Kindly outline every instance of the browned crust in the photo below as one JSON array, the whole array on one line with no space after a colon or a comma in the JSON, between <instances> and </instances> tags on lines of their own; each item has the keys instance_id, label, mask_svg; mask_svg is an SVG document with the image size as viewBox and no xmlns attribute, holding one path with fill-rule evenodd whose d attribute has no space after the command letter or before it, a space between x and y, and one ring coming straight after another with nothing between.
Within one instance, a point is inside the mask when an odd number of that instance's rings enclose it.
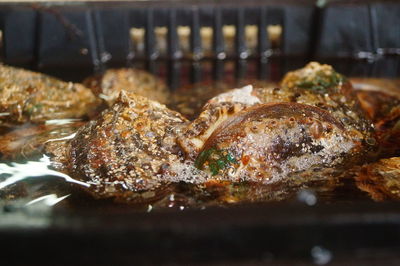
<instances>
[{"instance_id":1,"label":"browned crust","mask_svg":"<svg viewBox=\"0 0 400 266\"><path fill-rule=\"evenodd\" d=\"M251 107L236 114L224 121L209 137L204 145L202 150L206 150L212 146L222 137L228 132L230 132L238 125L249 120L256 120L260 118L269 118L278 119L284 117L313 117L317 116L316 118L334 125L343 131L345 130L342 124L333 117L329 112L317 107L296 103L271 103L269 104L264 104Z\"/></svg>"}]
</instances>

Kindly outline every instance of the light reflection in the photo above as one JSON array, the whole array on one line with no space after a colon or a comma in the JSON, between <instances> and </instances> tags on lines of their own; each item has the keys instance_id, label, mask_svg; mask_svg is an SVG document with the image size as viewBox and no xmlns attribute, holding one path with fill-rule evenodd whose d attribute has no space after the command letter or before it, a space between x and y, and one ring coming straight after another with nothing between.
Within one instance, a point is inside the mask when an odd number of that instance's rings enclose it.
<instances>
[{"instance_id":1,"label":"light reflection","mask_svg":"<svg viewBox=\"0 0 400 266\"><path fill-rule=\"evenodd\" d=\"M70 118L68 119L57 119L49 120L45 121L45 125L64 125L71 124L77 122L82 121L82 119Z\"/></svg>"},{"instance_id":2,"label":"light reflection","mask_svg":"<svg viewBox=\"0 0 400 266\"><path fill-rule=\"evenodd\" d=\"M37 203L42 203L48 206L53 206L71 195L71 194L66 195L61 197L59 197L55 194L48 194L50 195L46 195L33 200L27 203L25 206L28 206Z\"/></svg>"},{"instance_id":3,"label":"light reflection","mask_svg":"<svg viewBox=\"0 0 400 266\"><path fill-rule=\"evenodd\" d=\"M44 154L43 157L38 161L29 161L25 163L16 163L14 162L9 165L4 163L0 163L0 175L11 175L4 180L5 181L0 182L0 190L8 186L31 177L53 176L62 178L66 181L88 187L90 186L89 184L76 180L65 174L48 168L50 165L50 158Z\"/></svg>"},{"instance_id":4,"label":"light reflection","mask_svg":"<svg viewBox=\"0 0 400 266\"><path fill-rule=\"evenodd\" d=\"M98 97L106 101L111 100L111 97L104 94L99 94L99 96Z\"/></svg>"},{"instance_id":5,"label":"light reflection","mask_svg":"<svg viewBox=\"0 0 400 266\"><path fill-rule=\"evenodd\" d=\"M313 191L307 189L303 189L297 193L297 198L299 201L304 203L308 205L309 206L314 206L317 202L317 197Z\"/></svg>"},{"instance_id":6,"label":"light reflection","mask_svg":"<svg viewBox=\"0 0 400 266\"><path fill-rule=\"evenodd\" d=\"M59 141L68 140L73 139L76 135L76 133L72 133L74 134L71 134L67 136L59 138L51 139L50 139L46 141L45 142L45 143Z\"/></svg>"},{"instance_id":7,"label":"light reflection","mask_svg":"<svg viewBox=\"0 0 400 266\"><path fill-rule=\"evenodd\" d=\"M320 246L314 246L311 251L311 255L313 259L315 264L320 265L324 265L328 263L332 260L333 256L331 251Z\"/></svg>"}]
</instances>

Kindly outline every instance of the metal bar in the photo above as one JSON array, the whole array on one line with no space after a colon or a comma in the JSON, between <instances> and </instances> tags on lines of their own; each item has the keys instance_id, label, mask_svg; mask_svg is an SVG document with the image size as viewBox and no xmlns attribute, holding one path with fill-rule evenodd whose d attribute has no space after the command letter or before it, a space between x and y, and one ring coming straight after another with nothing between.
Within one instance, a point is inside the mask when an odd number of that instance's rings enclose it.
<instances>
[{"instance_id":1,"label":"metal bar","mask_svg":"<svg viewBox=\"0 0 400 266\"><path fill-rule=\"evenodd\" d=\"M168 70L168 81L169 87L173 90L179 87L180 81L180 62L177 61L181 58L181 54L179 48L179 40L177 32L176 11L174 8L169 11L168 22L168 31L167 38L168 48L168 53L167 57L169 62L167 72Z\"/></svg>"},{"instance_id":2,"label":"metal bar","mask_svg":"<svg viewBox=\"0 0 400 266\"><path fill-rule=\"evenodd\" d=\"M226 57L225 49L224 44L222 26L222 13L220 8L215 8L214 12L213 29L213 41L214 63L214 71L213 75L215 80L221 80L223 76L224 70L224 63L223 61Z\"/></svg>"},{"instance_id":3,"label":"metal bar","mask_svg":"<svg viewBox=\"0 0 400 266\"><path fill-rule=\"evenodd\" d=\"M191 77L191 81L192 83L196 83L200 81L201 79L201 65L200 61L203 56L202 46L201 45L200 26L200 22L199 9L195 7L191 10L192 16L191 26L190 39L190 45L192 54Z\"/></svg>"},{"instance_id":4,"label":"metal bar","mask_svg":"<svg viewBox=\"0 0 400 266\"><path fill-rule=\"evenodd\" d=\"M257 49L258 49L259 60L258 65L259 63L258 70L258 77L261 79L267 79L268 75L267 73L268 69L268 51L270 46L267 34L267 23L266 8L261 6L259 14L258 27L258 45Z\"/></svg>"},{"instance_id":5,"label":"metal bar","mask_svg":"<svg viewBox=\"0 0 400 266\"><path fill-rule=\"evenodd\" d=\"M92 62L94 69L95 73L104 70L104 66L99 57L98 44L96 38L95 28L94 23L94 19L91 11L90 10L85 13L87 27L88 31L88 39L90 47L89 50Z\"/></svg>"},{"instance_id":6,"label":"metal bar","mask_svg":"<svg viewBox=\"0 0 400 266\"><path fill-rule=\"evenodd\" d=\"M235 46L237 55L236 68L236 80L240 80L246 77L247 69L247 65L246 60L248 57L248 53L246 45L245 32L245 10L242 8L238 9L237 10L235 39Z\"/></svg>"},{"instance_id":7,"label":"metal bar","mask_svg":"<svg viewBox=\"0 0 400 266\"><path fill-rule=\"evenodd\" d=\"M174 60L180 59L181 55L179 45L179 40L177 32L176 9L172 9L169 11L168 24L167 42L168 44L168 58Z\"/></svg>"},{"instance_id":8,"label":"metal bar","mask_svg":"<svg viewBox=\"0 0 400 266\"><path fill-rule=\"evenodd\" d=\"M236 25L235 41L236 51L238 58L243 59L247 59L248 55L245 39L245 19L244 8L243 10L242 8L237 10Z\"/></svg>"},{"instance_id":9,"label":"metal bar","mask_svg":"<svg viewBox=\"0 0 400 266\"><path fill-rule=\"evenodd\" d=\"M155 42L154 21L154 10L150 7L146 12L146 16L145 37L145 54L147 66L147 70L152 73L154 74L156 70L156 66L155 61L157 59L158 55L156 49Z\"/></svg>"},{"instance_id":10,"label":"metal bar","mask_svg":"<svg viewBox=\"0 0 400 266\"><path fill-rule=\"evenodd\" d=\"M98 11L95 11L94 16L95 34L97 42L99 65L98 71L102 72L105 71L106 65L108 59L106 55L108 54L105 47L105 42L102 28L101 17Z\"/></svg>"}]
</instances>

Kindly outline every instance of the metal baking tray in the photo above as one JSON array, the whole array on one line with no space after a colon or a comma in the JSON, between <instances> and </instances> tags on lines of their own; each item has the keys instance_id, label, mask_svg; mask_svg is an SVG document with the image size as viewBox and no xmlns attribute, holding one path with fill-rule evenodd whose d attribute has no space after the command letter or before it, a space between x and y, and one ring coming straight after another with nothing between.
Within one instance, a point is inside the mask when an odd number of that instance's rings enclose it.
<instances>
[{"instance_id":1,"label":"metal baking tray","mask_svg":"<svg viewBox=\"0 0 400 266\"><path fill-rule=\"evenodd\" d=\"M400 3L396 1L283 1L239 0L199 1L168 0L164 1L124 1L12 2L0 2L1 60L5 63L51 74L66 80L79 81L84 77L111 67L139 67L163 77L172 89L204 80L223 80L227 75L238 81L253 78L268 80L277 80L288 71L299 67L312 60L333 64L338 71L350 76L399 78L400 74ZM78 209L54 209L41 205L28 208L23 204L0 202L0 247L3 265L53 265L90 264L107 265L158 264L233 265L297 264L396 265L400 264L400 206L398 202L377 203L346 198L339 202L318 202L310 205L303 196L315 196L312 191L303 191L291 200L277 203L261 203L187 210L166 209L148 213L134 210L123 205L87 204ZM246 40L248 26L264 29L271 25L281 27L279 44L272 42L267 30L258 30L256 45L252 48ZM204 26L212 30L210 50L206 52L202 42ZM233 26L235 30L232 49L227 51L226 26ZM180 26L190 30L185 52L180 41ZM160 48L157 28L165 28L165 48ZM141 44L131 35L138 29Z\"/></svg>"}]
</instances>

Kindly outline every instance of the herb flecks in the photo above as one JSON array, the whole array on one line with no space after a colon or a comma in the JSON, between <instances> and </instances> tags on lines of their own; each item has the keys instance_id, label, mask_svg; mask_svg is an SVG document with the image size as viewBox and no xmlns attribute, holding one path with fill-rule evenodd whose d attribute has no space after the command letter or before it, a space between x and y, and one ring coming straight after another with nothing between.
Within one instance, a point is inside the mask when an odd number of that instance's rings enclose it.
<instances>
[{"instance_id":1,"label":"herb flecks","mask_svg":"<svg viewBox=\"0 0 400 266\"><path fill-rule=\"evenodd\" d=\"M318 71L315 75L308 78L306 78L299 80L296 84L297 87L305 89L309 89L318 92L324 93L328 91L328 89L336 87L341 85L344 81L344 77L340 74L334 71L330 73L326 73L323 71Z\"/></svg>"},{"instance_id":2,"label":"herb flecks","mask_svg":"<svg viewBox=\"0 0 400 266\"><path fill-rule=\"evenodd\" d=\"M224 169L228 166L237 162L233 155L227 151L217 149L213 147L212 148L205 150L202 151L197 158L195 162L195 167L201 170L205 168L207 165L210 171L213 176L218 175L219 171Z\"/></svg>"},{"instance_id":3,"label":"herb flecks","mask_svg":"<svg viewBox=\"0 0 400 266\"><path fill-rule=\"evenodd\" d=\"M298 88L311 90L318 93L326 93L333 89L340 87L346 80L345 77L335 71L331 66L327 65L322 65L316 62L311 62L303 68L292 72L288 73L283 80L281 86L291 89Z\"/></svg>"}]
</instances>

